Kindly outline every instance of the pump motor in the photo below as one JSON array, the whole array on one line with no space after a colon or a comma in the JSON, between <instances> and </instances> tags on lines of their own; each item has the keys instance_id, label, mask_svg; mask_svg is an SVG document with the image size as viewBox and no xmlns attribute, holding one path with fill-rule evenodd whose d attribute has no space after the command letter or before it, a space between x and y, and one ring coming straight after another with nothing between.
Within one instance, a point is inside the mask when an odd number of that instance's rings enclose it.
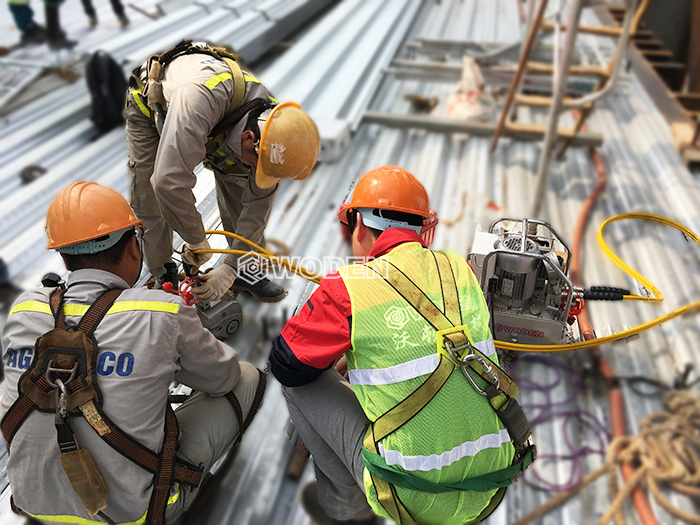
<instances>
[{"instance_id":1,"label":"pump motor","mask_svg":"<svg viewBox=\"0 0 700 525\"><path fill-rule=\"evenodd\" d=\"M503 218L497 221L484 233L479 224L468 260L474 271L489 304L494 339L516 343L541 345L566 343L571 341L572 335L569 323L572 301L577 293L568 275L571 258L571 251L567 244L548 223L539 220Z\"/></svg>"}]
</instances>

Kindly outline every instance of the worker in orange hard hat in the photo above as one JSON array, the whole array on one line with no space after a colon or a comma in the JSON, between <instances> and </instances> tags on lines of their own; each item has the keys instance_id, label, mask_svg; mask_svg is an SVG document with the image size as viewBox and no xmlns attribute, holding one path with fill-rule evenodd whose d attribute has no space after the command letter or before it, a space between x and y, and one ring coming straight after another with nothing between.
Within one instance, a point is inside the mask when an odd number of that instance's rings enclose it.
<instances>
[{"instance_id":1,"label":"worker in orange hard hat","mask_svg":"<svg viewBox=\"0 0 700 525\"><path fill-rule=\"evenodd\" d=\"M512 395L511 380L500 368L489 325L489 313L480 285L464 258L456 253L429 250L421 234L431 214L426 190L414 176L398 166L382 166L362 176L339 213L339 219L351 229L353 254L363 261L326 276L298 314L292 317L271 346L271 370L282 384L292 420L314 460L316 480L301 491L303 506L316 524L375 523L378 515L400 524L435 523L459 525L483 520L495 509L516 471L521 472L535 457L527 420ZM495 407L506 407L509 416L501 418Z\"/></svg>"},{"instance_id":2,"label":"worker in orange hard hat","mask_svg":"<svg viewBox=\"0 0 700 525\"><path fill-rule=\"evenodd\" d=\"M133 288L141 272L141 251L137 233L142 226L125 199L115 191L92 182L77 182L61 191L49 208L46 223L48 247L60 253L70 273L65 283L55 273L46 276L43 287L23 293L13 305L2 332L3 358L6 381L0 401L1 427L10 452L7 468L14 503L31 521L77 523L174 523L192 503L206 471L234 445L256 412L265 386L264 375L249 363L239 362L237 353L204 329L194 307L186 306L179 296L143 287ZM168 401L169 387L174 380L197 391L173 413Z\"/></svg>"},{"instance_id":3,"label":"worker in orange hard hat","mask_svg":"<svg viewBox=\"0 0 700 525\"><path fill-rule=\"evenodd\" d=\"M168 280L177 288L177 267L172 258L172 232L177 232L186 243L182 256L184 262L198 268L211 258L211 253L194 253L198 250L210 248L192 190L196 182L195 167L201 162L214 172L219 210L223 228L264 247L264 233L279 179L303 180L309 175L316 162L320 146L319 132L314 122L295 102L279 103L255 77L241 68L226 50L184 41L167 53L152 56L131 79L125 112L130 173L132 177L132 204L137 216L145 222L145 261L159 288ZM282 288L269 280L246 275L238 263L239 255L228 255L224 262L201 277L202 285L192 290L202 300L217 300L230 288L235 291L247 291L260 300L268 302L281 300L287 294ZM229 238L230 249L248 251L248 244Z\"/></svg>"}]
</instances>

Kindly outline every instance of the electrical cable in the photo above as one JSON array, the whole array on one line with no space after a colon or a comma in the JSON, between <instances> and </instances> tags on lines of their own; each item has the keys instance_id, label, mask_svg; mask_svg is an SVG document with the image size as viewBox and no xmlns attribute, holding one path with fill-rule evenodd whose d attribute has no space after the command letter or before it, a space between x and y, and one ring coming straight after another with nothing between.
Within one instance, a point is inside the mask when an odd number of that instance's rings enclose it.
<instances>
[{"instance_id":1,"label":"electrical cable","mask_svg":"<svg viewBox=\"0 0 700 525\"><path fill-rule=\"evenodd\" d=\"M579 485L584 476L584 467L581 459L590 454L605 455L611 437L604 424L588 411L582 410L553 410L557 407L568 405L576 400L581 390L581 377L575 369L558 358L535 355L528 355L522 357L509 368L509 372L521 390L533 389L547 400L543 403L525 403L521 405L524 410L539 409L539 413L533 417L527 417L533 430L537 425L559 418L564 418L562 424L564 441L569 453L563 454L538 454L537 463L526 471L523 479L525 483L537 490L553 492L561 492L568 491ZM561 484L553 483L540 475L534 466L538 463L542 465L543 460L557 461L558 460L571 461L571 469L567 481ZM547 384L540 383L532 378L534 374L519 374L518 370L525 363L542 364L553 369L556 375L553 381ZM596 447L585 445L577 449L569 433L569 424L577 420L580 426L579 433L587 429L593 434L597 443ZM563 382L565 372L571 375L572 379L567 381L573 385L573 392L568 398L560 401L551 401L551 391Z\"/></svg>"}]
</instances>

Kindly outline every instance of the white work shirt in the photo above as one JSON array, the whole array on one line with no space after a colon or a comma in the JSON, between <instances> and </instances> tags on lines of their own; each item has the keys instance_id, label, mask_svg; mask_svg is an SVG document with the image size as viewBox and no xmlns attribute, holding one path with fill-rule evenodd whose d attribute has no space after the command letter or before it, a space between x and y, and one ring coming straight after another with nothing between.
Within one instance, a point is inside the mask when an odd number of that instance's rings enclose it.
<instances>
[{"instance_id":1,"label":"white work shirt","mask_svg":"<svg viewBox=\"0 0 700 525\"><path fill-rule=\"evenodd\" d=\"M232 390L241 375L237 353L203 328L194 306L186 306L177 295L144 288L129 288L124 280L106 271L87 269L74 271L68 279L64 305L89 305L103 292L111 287L125 289L115 303L116 308L105 315L94 334L98 346L97 381L103 395L103 409L107 416L128 435L155 453L160 452L164 434L165 413L170 383L174 380L211 395L222 395ZM80 502L61 467L53 414L35 411L23 423L12 441L7 471L16 506L35 515L72 516L92 520ZM81 448L88 448L109 488L109 505L104 512L116 522L137 521L143 517L147 509L152 489L153 475L130 461L106 444L82 417L70 417L69 421ZM17 383L33 359L35 342L40 336L54 328L54 320L47 305L53 288L39 288L23 293L14 304L2 333L3 358L6 380L0 404L0 417L4 415L18 397ZM66 315L66 326L76 326L81 317Z\"/></svg>"}]
</instances>

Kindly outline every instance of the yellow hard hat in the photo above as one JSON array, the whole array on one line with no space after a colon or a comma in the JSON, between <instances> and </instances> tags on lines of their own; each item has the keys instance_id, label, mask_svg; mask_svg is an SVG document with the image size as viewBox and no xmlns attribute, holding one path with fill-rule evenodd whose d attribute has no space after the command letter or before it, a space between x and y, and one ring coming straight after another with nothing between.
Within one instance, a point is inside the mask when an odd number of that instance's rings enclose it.
<instances>
[{"instance_id":1,"label":"yellow hard hat","mask_svg":"<svg viewBox=\"0 0 700 525\"><path fill-rule=\"evenodd\" d=\"M56 249L61 252L75 254L97 253L114 245L121 238L121 233L135 226L143 227L143 223L137 219L129 204L118 192L93 182L76 182L63 189L49 207L46 224L46 230L49 240L47 249Z\"/></svg>"},{"instance_id":2,"label":"yellow hard hat","mask_svg":"<svg viewBox=\"0 0 700 525\"><path fill-rule=\"evenodd\" d=\"M268 117L261 134L258 152L258 161L256 171L256 183L259 188L264 189L269 188L278 183L280 179L288 179L303 180L308 176L315 164L318 156L320 145L320 137L316 124L295 102L284 102L274 107Z\"/></svg>"}]
</instances>

